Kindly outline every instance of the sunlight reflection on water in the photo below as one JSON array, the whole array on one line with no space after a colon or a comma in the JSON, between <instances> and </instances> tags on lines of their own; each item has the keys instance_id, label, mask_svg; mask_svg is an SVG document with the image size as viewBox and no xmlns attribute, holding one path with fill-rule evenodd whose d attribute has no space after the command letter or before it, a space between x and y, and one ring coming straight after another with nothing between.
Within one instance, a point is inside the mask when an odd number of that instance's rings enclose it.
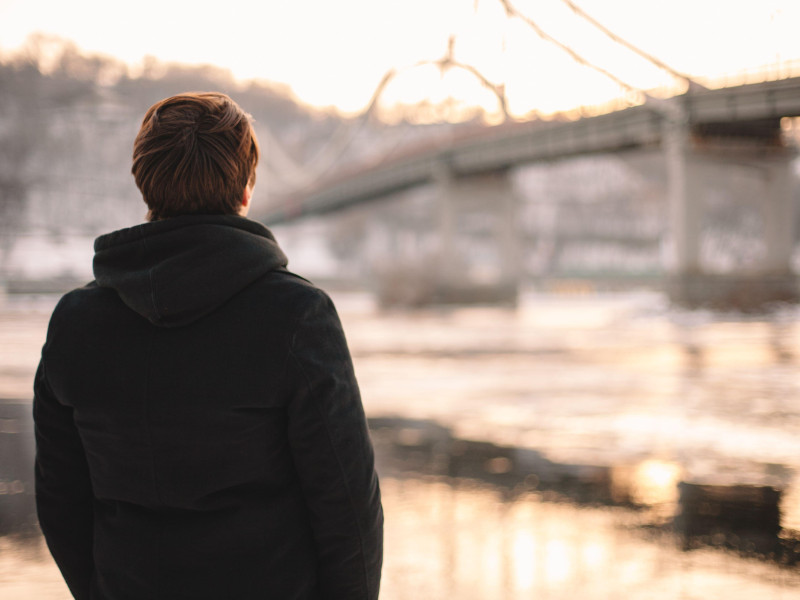
<instances>
[{"instance_id":1,"label":"sunlight reflection on water","mask_svg":"<svg viewBox=\"0 0 800 600\"><path fill-rule=\"evenodd\" d=\"M637 515L626 509L583 507L561 502L544 501L542 495L531 491L509 499L492 488L465 484L450 485L436 480L416 479L389 479L383 481L387 519L385 573L382 600L409 600L447 598L483 600L529 598L645 598L655 600L685 598L798 598L799 572L715 550L699 549L684 553L667 534L654 534L637 526Z\"/></svg>"}]
</instances>

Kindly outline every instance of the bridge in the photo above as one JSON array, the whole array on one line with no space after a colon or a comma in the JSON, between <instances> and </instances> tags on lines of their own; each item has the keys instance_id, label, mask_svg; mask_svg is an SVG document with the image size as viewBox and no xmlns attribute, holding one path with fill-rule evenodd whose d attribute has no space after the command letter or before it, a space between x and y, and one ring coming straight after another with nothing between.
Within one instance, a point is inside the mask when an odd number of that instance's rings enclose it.
<instances>
[{"instance_id":1,"label":"bridge","mask_svg":"<svg viewBox=\"0 0 800 600\"><path fill-rule=\"evenodd\" d=\"M478 200L499 216L495 230L497 242L501 248L505 272L493 289L513 294L519 280L518 258L519 246L513 227L515 201L506 173L519 165L593 154L657 148L663 155L670 215L670 246L668 287L673 298L691 304L702 303L715 295L724 298L746 293L756 301L797 300L797 287L790 265L794 244L793 222L796 203L790 162L797 152L783 141L781 119L800 115L800 77L710 90L694 88L682 95L664 99L650 98L643 104L600 115L586 116L575 120L519 122L492 127L349 172L343 172L306 193L272 209L263 219L268 224L284 223L311 215L325 214L378 199L416 186L433 184L440 190L438 270L442 276L434 295L445 299L454 283L447 274L455 261L453 242L455 214L466 204ZM766 256L759 269L715 279L703 270L699 253L703 200L710 180L723 166L742 166L762 172L763 190L760 195ZM464 289L449 295L463 295Z\"/></svg>"}]
</instances>

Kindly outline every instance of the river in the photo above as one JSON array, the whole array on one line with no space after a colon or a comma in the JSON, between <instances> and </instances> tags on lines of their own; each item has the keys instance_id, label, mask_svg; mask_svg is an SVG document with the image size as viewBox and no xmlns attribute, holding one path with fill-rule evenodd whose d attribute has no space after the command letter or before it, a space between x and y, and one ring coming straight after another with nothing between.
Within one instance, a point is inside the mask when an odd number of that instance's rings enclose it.
<instances>
[{"instance_id":1,"label":"river","mask_svg":"<svg viewBox=\"0 0 800 600\"><path fill-rule=\"evenodd\" d=\"M671 309L659 293L592 294L577 286L570 294L525 293L517 309L478 307L386 312L378 309L368 294L334 293L352 352L376 447L386 513L386 552L381 600L572 598L678 599L701 598L800 598L799 538L800 495L796 478L800 464L800 309L788 306L761 316ZM29 389L53 297L9 296L0 311L0 506L0 598L66 599L68 595L31 522Z\"/></svg>"}]
</instances>

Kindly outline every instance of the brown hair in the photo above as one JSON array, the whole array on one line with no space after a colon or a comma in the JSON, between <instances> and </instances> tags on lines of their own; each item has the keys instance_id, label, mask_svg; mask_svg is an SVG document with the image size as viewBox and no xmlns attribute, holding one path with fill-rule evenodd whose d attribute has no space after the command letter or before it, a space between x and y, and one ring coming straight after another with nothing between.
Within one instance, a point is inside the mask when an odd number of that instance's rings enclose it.
<instances>
[{"instance_id":1,"label":"brown hair","mask_svg":"<svg viewBox=\"0 0 800 600\"><path fill-rule=\"evenodd\" d=\"M134 144L132 174L149 210L147 219L152 221L187 214L236 214L241 206L245 187L255 184L255 169L259 156L259 146L248 115L227 95L215 92L182 93L157 102L147 111Z\"/></svg>"}]
</instances>

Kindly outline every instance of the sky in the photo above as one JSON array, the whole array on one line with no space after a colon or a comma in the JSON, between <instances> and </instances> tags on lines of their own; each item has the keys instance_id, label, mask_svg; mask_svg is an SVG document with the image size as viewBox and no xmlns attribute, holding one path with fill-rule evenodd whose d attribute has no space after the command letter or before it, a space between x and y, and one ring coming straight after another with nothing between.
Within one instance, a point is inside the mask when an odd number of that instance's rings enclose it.
<instances>
[{"instance_id":1,"label":"sky","mask_svg":"<svg viewBox=\"0 0 800 600\"><path fill-rule=\"evenodd\" d=\"M173 0L140 0L136 3L101 0L0 0L0 52L14 51L33 32L51 33L74 41L84 51L117 57L136 67L147 54L168 61L221 66L241 79L255 78L286 84L301 102L354 114L367 105L380 80L391 68L397 72L380 96L383 106L443 101L450 96L457 107L480 106L490 112L498 112L497 96L466 68L452 68L443 73L433 65L413 66L444 57L452 37L454 59L477 70L489 82L503 85L512 115L543 114L635 96L619 84L578 62L551 42L543 41L527 22L507 15L500 0L227 0L220 2ZM736 80L744 72L770 65L773 72L788 70L793 59L800 75L800 2L792 0L572 0L610 30L679 71L694 77L715 78L715 85ZM564 0L510 0L510 4L576 53L637 89L680 89L680 81L616 43L572 11Z\"/></svg>"}]
</instances>

